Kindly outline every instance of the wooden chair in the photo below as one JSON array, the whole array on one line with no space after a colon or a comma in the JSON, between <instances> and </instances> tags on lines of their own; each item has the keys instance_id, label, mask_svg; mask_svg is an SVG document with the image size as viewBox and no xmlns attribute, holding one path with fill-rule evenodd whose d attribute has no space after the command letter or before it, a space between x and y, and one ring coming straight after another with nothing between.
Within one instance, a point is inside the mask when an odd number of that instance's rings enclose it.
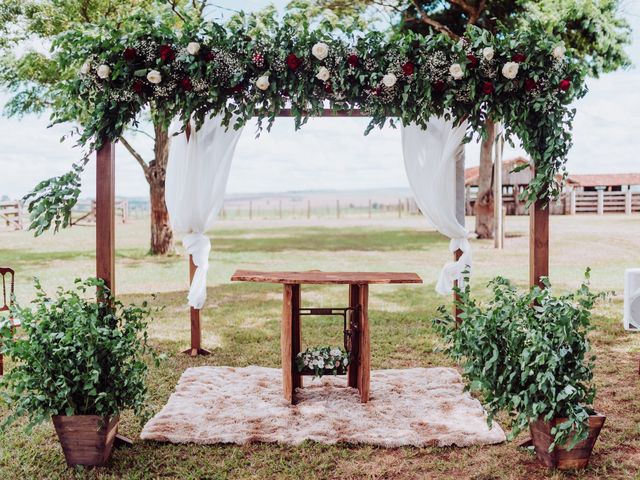
<instances>
[{"instance_id":1,"label":"wooden chair","mask_svg":"<svg viewBox=\"0 0 640 480\"><path fill-rule=\"evenodd\" d=\"M2 285L2 303L0 306L0 312L9 311L13 300L15 282L14 279L15 273L13 269L6 267L0 267L0 274ZM20 326L20 321L12 318L10 312L8 318L4 318L0 316L0 323L8 321L13 329ZM0 353L0 376L3 375L3 357ZM7 287L7 277L10 277L8 288Z\"/></svg>"}]
</instances>

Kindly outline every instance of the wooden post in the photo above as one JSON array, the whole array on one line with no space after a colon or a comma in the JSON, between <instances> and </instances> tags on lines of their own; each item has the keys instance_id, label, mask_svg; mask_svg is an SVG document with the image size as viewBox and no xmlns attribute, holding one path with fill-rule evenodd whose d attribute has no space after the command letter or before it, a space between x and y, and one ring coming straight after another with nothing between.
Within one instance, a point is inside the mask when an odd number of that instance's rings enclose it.
<instances>
[{"instance_id":1,"label":"wooden post","mask_svg":"<svg viewBox=\"0 0 640 480\"><path fill-rule=\"evenodd\" d=\"M398 218L401 218L402 216L402 203L401 199L398 199Z\"/></svg>"},{"instance_id":2,"label":"wooden post","mask_svg":"<svg viewBox=\"0 0 640 480\"><path fill-rule=\"evenodd\" d=\"M368 284L362 284L358 286L359 293L358 297L359 309L359 313L358 336L359 340L358 365L358 378L357 380L361 403L367 403L369 399L370 381L370 338L368 316Z\"/></svg>"},{"instance_id":3,"label":"wooden post","mask_svg":"<svg viewBox=\"0 0 640 480\"><path fill-rule=\"evenodd\" d=\"M549 206L544 207L543 201L537 200L530 206L530 286L537 285L541 287L543 286L540 279L549 275Z\"/></svg>"},{"instance_id":4,"label":"wooden post","mask_svg":"<svg viewBox=\"0 0 640 480\"><path fill-rule=\"evenodd\" d=\"M283 309L281 325L281 360L283 380L283 392L285 400L291 403L295 403L295 387L302 387L302 380L295 366L295 358L300 349L300 338L301 334L299 313L300 301L300 285L296 284L284 284L283 303Z\"/></svg>"},{"instance_id":5,"label":"wooden post","mask_svg":"<svg viewBox=\"0 0 640 480\"><path fill-rule=\"evenodd\" d=\"M339 199L337 200L336 201L336 209L337 219L341 218L340 217L340 203Z\"/></svg>"},{"instance_id":6,"label":"wooden post","mask_svg":"<svg viewBox=\"0 0 640 480\"><path fill-rule=\"evenodd\" d=\"M311 213L311 207L310 200L307 200L307 219L310 219Z\"/></svg>"},{"instance_id":7,"label":"wooden post","mask_svg":"<svg viewBox=\"0 0 640 480\"><path fill-rule=\"evenodd\" d=\"M463 226L465 225L465 216L466 190L464 177L465 163L465 154L464 146L460 145L456 153L456 217L458 222ZM461 312L457 305L460 296L454 292L453 297L454 304L453 309L454 317L457 323L461 322L460 316ZM462 251L458 249L454 253L454 259L455 261L459 260L462 255ZM458 287L458 282L454 281L454 286Z\"/></svg>"},{"instance_id":8,"label":"wooden post","mask_svg":"<svg viewBox=\"0 0 640 480\"><path fill-rule=\"evenodd\" d=\"M115 171L115 144L106 141L97 152L96 175L96 209L95 213L96 219L96 276L104 281L106 285L114 296L115 292Z\"/></svg>"},{"instance_id":9,"label":"wooden post","mask_svg":"<svg viewBox=\"0 0 640 480\"><path fill-rule=\"evenodd\" d=\"M627 215L631 215L632 213L632 192L630 188L625 192L625 214Z\"/></svg>"},{"instance_id":10,"label":"wooden post","mask_svg":"<svg viewBox=\"0 0 640 480\"><path fill-rule=\"evenodd\" d=\"M192 307L190 307L190 323L191 333L190 348L183 351L182 353L189 355L193 357L200 355L209 355L211 352L203 348L202 347L201 320L200 310ZM192 255L189 255L189 272L190 286L193 281L196 269L196 265L194 264Z\"/></svg>"},{"instance_id":11,"label":"wooden post","mask_svg":"<svg viewBox=\"0 0 640 480\"><path fill-rule=\"evenodd\" d=\"M575 189L572 189L570 193L570 215L575 215L576 213L576 209L577 193Z\"/></svg>"},{"instance_id":12,"label":"wooden post","mask_svg":"<svg viewBox=\"0 0 640 480\"><path fill-rule=\"evenodd\" d=\"M604 213L604 191L602 190L598 190L597 195L597 214L599 215L603 215Z\"/></svg>"},{"instance_id":13,"label":"wooden post","mask_svg":"<svg viewBox=\"0 0 640 480\"><path fill-rule=\"evenodd\" d=\"M358 388L359 353L359 332L358 327L360 323L359 317L360 313L359 303L360 299L360 289L358 284L349 284L349 306L353 309L352 313L355 326L350 324L347 328L352 329L351 344L351 362L348 367L347 377L348 379L348 386L354 388Z\"/></svg>"},{"instance_id":14,"label":"wooden post","mask_svg":"<svg viewBox=\"0 0 640 480\"><path fill-rule=\"evenodd\" d=\"M496 124L496 130L497 134L494 144L494 226L494 248L499 249L503 249L503 241L504 235L503 231L504 227L502 216L503 198L503 194L502 190L503 180L502 145L503 145L500 124Z\"/></svg>"},{"instance_id":15,"label":"wooden post","mask_svg":"<svg viewBox=\"0 0 640 480\"><path fill-rule=\"evenodd\" d=\"M368 218L371 219L372 215L372 202L369 198L368 205Z\"/></svg>"}]
</instances>

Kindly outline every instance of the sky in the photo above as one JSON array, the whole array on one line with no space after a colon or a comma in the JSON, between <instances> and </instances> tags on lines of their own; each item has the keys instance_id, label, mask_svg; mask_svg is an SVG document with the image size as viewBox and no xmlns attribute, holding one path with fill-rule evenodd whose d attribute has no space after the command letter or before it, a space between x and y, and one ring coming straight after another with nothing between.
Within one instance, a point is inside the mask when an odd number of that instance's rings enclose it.
<instances>
[{"instance_id":1,"label":"sky","mask_svg":"<svg viewBox=\"0 0 640 480\"><path fill-rule=\"evenodd\" d=\"M344 119L316 118L296 132L291 118L278 119L271 132L255 138L255 124L247 125L240 140L230 175L227 192L232 193L253 193L316 190L361 190L408 187L401 156L400 131L389 128L372 131L366 138L363 134L367 119ZM640 1L625 2L624 13L633 27L633 43L628 49L635 67L588 81L589 93L576 103L577 113L573 131L574 145L569 155L568 168L570 173L640 172L640 69ZM0 197L18 198L30 191L40 180L64 173L81 157L81 152L69 142L60 144L60 138L69 130L68 126L48 127L47 114L40 117L29 116L21 119L0 117ZM116 153L117 196L140 197L148 195L148 188L140 167L122 147L118 145ZM270 3L262 0L217 0L216 5L237 9L254 10ZM95 191L94 164L90 162L83 177L83 196L93 196ZM152 157L152 144L143 134L129 138L146 159ZM478 165L479 145L475 142L467 146L467 166ZM506 147L504 159L525 153L521 148ZM0 106L8 99L6 92L0 92ZM282 7L286 1L275 1L276 6Z\"/></svg>"}]
</instances>

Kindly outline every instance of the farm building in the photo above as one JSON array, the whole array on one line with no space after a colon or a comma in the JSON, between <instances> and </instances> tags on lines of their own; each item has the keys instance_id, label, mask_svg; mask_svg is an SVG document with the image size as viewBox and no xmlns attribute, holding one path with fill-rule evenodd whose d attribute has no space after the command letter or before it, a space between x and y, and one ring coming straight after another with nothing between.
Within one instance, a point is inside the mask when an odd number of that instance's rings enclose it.
<instances>
[{"instance_id":1,"label":"farm building","mask_svg":"<svg viewBox=\"0 0 640 480\"><path fill-rule=\"evenodd\" d=\"M563 193L559 199L551 205L551 214L602 213L627 213L640 212L640 173L622 173L618 174L573 174L568 176ZM519 195L528 184L531 179L531 170L526 168L518 172L513 172L514 169L529 162L526 158L520 157L503 161L503 202L507 215L528 215L524 202L519 200ZM465 169L466 205L466 214L472 216L478 189L479 167L475 166Z\"/></svg>"}]
</instances>

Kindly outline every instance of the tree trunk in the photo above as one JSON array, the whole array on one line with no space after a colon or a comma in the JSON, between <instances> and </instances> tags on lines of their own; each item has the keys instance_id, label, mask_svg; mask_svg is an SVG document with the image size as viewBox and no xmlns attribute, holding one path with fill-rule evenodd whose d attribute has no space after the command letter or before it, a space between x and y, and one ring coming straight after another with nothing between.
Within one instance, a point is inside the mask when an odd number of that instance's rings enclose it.
<instances>
[{"instance_id":1,"label":"tree trunk","mask_svg":"<svg viewBox=\"0 0 640 480\"><path fill-rule=\"evenodd\" d=\"M154 125L155 136L154 151L154 160L149 162L146 174L146 178L149 184L150 193L151 227L150 254L155 255L164 255L174 252L173 236L173 232L170 225L168 211L165 202L165 181L170 139L168 131L159 125Z\"/></svg>"},{"instance_id":2,"label":"tree trunk","mask_svg":"<svg viewBox=\"0 0 640 480\"><path fill-rule=\"evenodd\" d=\"M479 239L489 239L493 238L494 226L494 207L493 184L493 168L492 149L495 139L495 126L493 120L487 119L485 123L487 134L487 138L482 142L481 149L479 169L478 190L475 206L476 228L476 233Z\"/></svg>"}]
</instances>

